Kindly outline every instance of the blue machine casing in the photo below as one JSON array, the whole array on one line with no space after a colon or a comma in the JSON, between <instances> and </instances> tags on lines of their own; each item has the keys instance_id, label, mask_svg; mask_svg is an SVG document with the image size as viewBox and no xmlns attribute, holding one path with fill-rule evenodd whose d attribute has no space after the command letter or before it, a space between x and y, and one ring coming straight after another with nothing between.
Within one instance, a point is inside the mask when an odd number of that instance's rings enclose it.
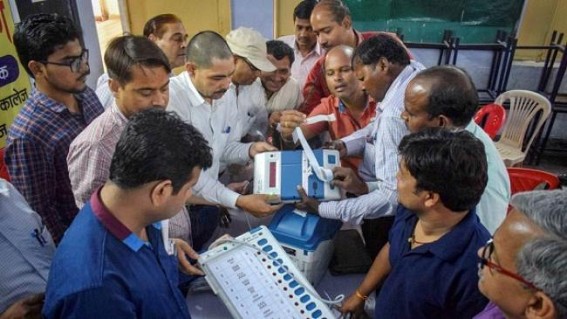
<instances>
[{"instance_id":1,"label":"blue machine casing","mask_svg":"<svg viewBox=\"0 0 567 319\"><path fill-rule=\"evenodd\" d=\"M310 283L316 286L321 280L326 272L334 250L334 237L341 227L343 223L339 220L326 219L315 215L295 210L294 205L286 205L275 214L268 228L284 250Z\"/></svg>"},{"instance_id":2,"label":"blue machine casing","mask_svg":"<svg viewBox=\"0 0 567 319\"><path fill-rule=\"evenodd\" d=\"M294 202L301 199L297 191L297 185L302 185L309 196L323 201L328 200L337 200L341 198L340 190L336 187L319 179L311 169L307 159L302 150L291 151L269 152L259 154L255 156L254 169L254 193L279 195L283 202ZM336 166L340 166L340 157L338 151L334 150L318 149L313 151L319 165L325 168L331 168Z\"/></svg>"},{"instance_id":3,"label":"blue machine casing","mask_svg":"<svg viewBox=\"0 0 567 319\"><path fill-rule=\"evenodd\" d=\"M285 205L274 216L268 227L276 239L281 243L286 244L309 251L315 251L321 242L333 239L335 235L342 225L340 220L327 219L316 215L310 214L302 215L294 212L295 208L294 205Z\"/></svg>"}]
</instances>

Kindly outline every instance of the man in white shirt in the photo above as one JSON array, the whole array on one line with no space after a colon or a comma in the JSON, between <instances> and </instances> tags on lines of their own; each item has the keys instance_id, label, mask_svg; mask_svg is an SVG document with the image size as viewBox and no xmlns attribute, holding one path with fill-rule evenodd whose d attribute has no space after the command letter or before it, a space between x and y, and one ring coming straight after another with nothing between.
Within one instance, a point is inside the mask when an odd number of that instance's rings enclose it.
<instances>
[{"instance_id":1,"label":"man in white shirt","mask_svg":"<svg viewBox=\"0 0 567 319\"><path fill-rule=\"evenodd\" d=\"M291 75L298 81L300 88L303 88L308 74L315 63L325 52L321 47L317 41L317 37L312 28L310 21L310 17L314 7L318 2L314 0L303 0L295 7L293 17L295 30L295 34L283 36L277 39L286 43L294 50L295 60L291 68Z\"/></svg>"},{"instance_id":2,"label":"man in white shirt","mask_svg":"<svg viewBox=\"0 0 567 319\"><path fill-rule=\"evenodd\" d=\"M262 72L271 72L276 71L276 68L267 57L266 40L260 33L250 28L241 27L233 30L226 36L226 41L234 56L235 64L235 69L229 89L225 97L232 99L236 98L236 106L238 110L240 132L241 137L252 136L254 140L263 140L267 126L268 114L265 107L266 100L254 93L251 87L261 73Z\"/></svg>"},{"instance_id":3,"label":"man in white shirt","mask_svg":"<svg viewBox=\"0 0 567 319\"><path fill-rule=\"evenodd\" d=\"M203 31L194 36L187 45L185 71L171 79L168 109L178 114L184 121L193 125L201 132L212 148L213 162L210 168L203 171L194 189L196 195L205 199L204 206L191 206L194 245L196 249L210 238L218 223L218 211L208 209L211 203L231 208L240 208L258 217L269 215L279 209L282 205L270 205L271 196L265 195L241 195L218 182L219 169L221 160L226 163L244 164L260 152L277 150L272 146L263 142L240 144L236 98L235 94L227 94L235 68L233 53L221 35L211 31ZM195 226L206 228L196 230Z\"/></svg>"}]
</instances>

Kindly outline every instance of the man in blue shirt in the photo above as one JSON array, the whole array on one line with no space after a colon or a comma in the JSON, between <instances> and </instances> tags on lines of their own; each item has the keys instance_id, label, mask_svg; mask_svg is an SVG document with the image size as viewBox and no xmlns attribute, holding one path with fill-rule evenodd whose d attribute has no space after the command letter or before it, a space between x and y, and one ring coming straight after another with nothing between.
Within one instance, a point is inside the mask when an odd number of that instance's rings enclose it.
<instances>
[{"instance_id":1,"label":"man in blue shirt","mask_svg":"<svg viewBox=\"0 0 567 319\"><path fill-rule=\"evenodd\" d=\"M109 180L93 194L90 200L81 210L68 230L55 255L48 281L43 315L47 318L190 318L185 299L178 288L178 276L176 258L167 254L164 245L171 245L162 239L159 221L170 218L179 212L192 193L192 188L198 179L202 169L210 167L212 160L210 148L200 133L171 113L155 109L151 109L133 115L118 142L111 162ZM192 258L198 257L195 253Z\"/></svg>"},{"instance_id":2,"label":"man in blue shirt","mask_svg":"<svg viewBox=\"0 0 567 319\"><path fill-rule=\"evenodd\" d=\"M483 144L470 133L465 131L453 132L442 129L427 129L404 137L399 146L400 166L397 176L397 184L399 205L387 244L382 248L365 278L356 291L344 302L341 312L346 313L360 313L369 294L381 285L381 289L376 299L375 318L471 318L488 302L479 292L477 286L477 251L490 237L485 227L481 225L475 213L475 208L487 183L487 163Z\"/></svg>"}]
</instances>

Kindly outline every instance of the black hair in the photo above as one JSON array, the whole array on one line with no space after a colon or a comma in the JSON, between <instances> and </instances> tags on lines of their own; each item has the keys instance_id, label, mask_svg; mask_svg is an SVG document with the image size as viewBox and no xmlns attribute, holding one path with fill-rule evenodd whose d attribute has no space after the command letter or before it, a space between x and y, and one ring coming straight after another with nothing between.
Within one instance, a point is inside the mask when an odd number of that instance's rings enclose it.
<instances>
[{"instance_id":1,"label":"black hair","mask_svg":"<svg viewBox=\"0 0 567 319\"><path fill-rule=\"evenodd\" d=\"M379 34L362 41L358 47L356 48L352 58L353 64L360 62L364 65L375 65L379 62L380 58L386 58L391 63L396 63L402 66L407 66L410 62L410 58L406 49L400 41L394 38L394 36L386 34Z\"/></svg>"},{"instance_id":2,"label":"black hair","mask_svg":"<svg viewBox=\"0 0 567 319\"><path fill-rule=\"evenodd\" d=\"M168 59L160 48L153 42L147 38L142 36L127 35L113 38L105 52L104 61L110 78L117 80L122 86L132 80L132 69L134 66L155 67L163 67L167 73L171 73L171 68Z\"/></svg>"},{"instance_id":3,"label":"black hair","mask_svg":"<svg viewBox=\"0 0 567 319\"><path fill-rule=\"evenodd\" d=\"M162 38L164 33L167 31L165 27L168 23L169 24L181 23L181 21L176 15L172 14L161 14L152 18L145 23L143 30L143 35L148 38L152 33L158 38Z\"/></svg>"},{"instance_id":4,"label":"black hair","mask_svg":"<svg viewBox=\"0 0 567 319\"><path fill-rule=\"evenodd\" d=\"M293 14L293 18L294 22L297 19L309 20L312 12L317 2L316 0L302 0L295 8Z\"/></svg>"},{"instance_id":5,"label":"black hair","mask_svg":"<svg viewBox=\"0 0 567 319\"><path fill-rule=\"evenodd\" d=\"M442 128L428 128L422 131L404 136L398 148L401 160L409 172L416 180L416 190L421 191L429 191L439 194L442 203L449 209L455 212L466 211L470 210L478 204L486 186L488 178L487 173L487 161L483 143L466 130L452 131Z\"/></svg>"},{"instance_id":6,"label":"black hair","mask_svg":"<svg viewBox=\"0 0 567 319\"><path fill-rule=\"evenodd\" d=\"M225 60L233 57L232 52L225 39L219 34L213 31L201 31L191 38L186 48L186 60L190 61L199 67L206 68L210 67L214 58Z\"/></svg>"},{"instance_id":7,"label":"black hair","mask_svg":"<svg viewBox=\"0 0 567 319\"><path fill-rule=\"evenodd\" d=\"M427 109L430 119L439 115L443 115L449 118L456 127L465 127L472 119L478 108L479 100L476 88L472 80L466 71L454 66L435 66L424 70L417 74L413 81L420 80L428 82L430 86Z\"/></svg>"},{"instance_id":8,"label":"black hair","mask_svg":"<svg viewBox=\"0 0 567 319\"><path fill-rule=\"evenodd\" d=\"M200 132L191 125L184 122L174 113L158 109L149 109L132 115L116 146L111 162L109 179L121 189L134 189L152 181L171 180L174 194L177 194L182 187L193 178L192 172L195 167L206 169L212 165L211 149Z\"/></svg>"},{"instance_id":9,"label":"black hair","mask_svg":"<svg viewBox=\"0 0 567 319\"><path fill-rule=\"evenodd\" d=\"M278 40L270 40L266 42L267 49L267 53L275 57L278 61L284 59L282 58L288 57L291 66L295 59L295 55L293 49L289 45L282 41Z\"/></svg>"},{"instance_id":10,"label":"black hair","mask_svg":"<svg viewBox=\"0 0 567 319\"><path fill-rule=\"evenodd\" d=\"M27 17L15 26L13 38L16 49L20 62L28 74L33 78L34 76L28 66L29 61L46 61L49 56L54 53L58 46L62 46L71 41L78 40L82 43L82 35L80 29L76 28L74 24L69 18L56 14L35 14Z\"/></svg>"}]
</instances>

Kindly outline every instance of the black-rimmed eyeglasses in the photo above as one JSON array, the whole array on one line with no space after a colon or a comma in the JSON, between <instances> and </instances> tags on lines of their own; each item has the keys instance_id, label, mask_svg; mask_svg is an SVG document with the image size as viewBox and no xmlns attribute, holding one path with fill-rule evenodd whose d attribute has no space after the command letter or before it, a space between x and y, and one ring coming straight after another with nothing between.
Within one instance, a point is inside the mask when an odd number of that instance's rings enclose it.
<instances>
[{"instance_id":1,"label":"black-rimmed eyeglasses","mask_svg":"<svg viewBox=\"0 0 567 319\"><path fill-rule=\"evenodd\" d=\"M88 49L83 49L83 50L79 56L66 57L65 62L40 61L39 60L40 63L45 64L49 64L61 66L65 66L69 67L72 72L76 73L80 70L83 63L88 63L89 52Z\"/></svg>"}]
</instances>

